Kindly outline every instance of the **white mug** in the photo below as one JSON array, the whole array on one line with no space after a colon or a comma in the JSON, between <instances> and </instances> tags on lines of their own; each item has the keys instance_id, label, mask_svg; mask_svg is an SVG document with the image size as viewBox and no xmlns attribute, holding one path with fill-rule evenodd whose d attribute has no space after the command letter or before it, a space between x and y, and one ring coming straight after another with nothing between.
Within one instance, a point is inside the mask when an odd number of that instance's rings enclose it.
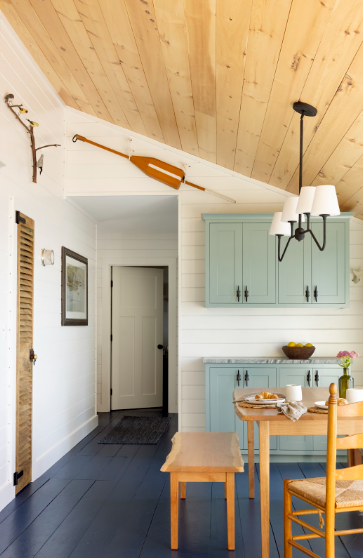
<instances>
[{"instance_id":1,"label":"white mug","mask_svg":"<svg viewBox=\"0 0 363 558\"><path fill-rule=\"evenodd\" d=\"M346 390L346 398L349 404L350 403L354 403L363 401L363 389L351 388L350 388Z\"/></svg>"},{"instance_id":2,"label":"white mug","mask_svg":"<svg viewBox=\"0 0 363 558\"><path fill-rule=\"evenodd\" d=\"M301 385L286 385L286 387L285 396L287 401L302 401L302 389Z\"/></svg>"}]
</instances>

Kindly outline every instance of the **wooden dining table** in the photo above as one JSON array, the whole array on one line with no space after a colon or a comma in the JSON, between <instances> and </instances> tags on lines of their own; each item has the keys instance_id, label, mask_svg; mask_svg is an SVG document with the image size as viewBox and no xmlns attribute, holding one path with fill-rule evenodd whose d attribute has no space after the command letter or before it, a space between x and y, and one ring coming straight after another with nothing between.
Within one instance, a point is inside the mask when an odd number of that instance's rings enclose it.
<instances>
[{"instance_id":1,"label":"wooden dining table","mask_svg":"<svg viewBox=\"0 0 363 558\"><path fill-rule=\"evenodd\" d=\"M327 435L327 414L318 414L307 412L294 422L281 413L277 411L276 407L271 409L263 408L248 408L239 406L238 401L256 392L256 389L248 388L238 388L234 390L233 397L235 412L239 419L247 422L248 450L249 497L254 499L254 426L256 422L259 429L260 492L261 522L261 536L262 558L269 558L270 495L270 436L284 436ZM329 396L329 390L326 386L321 388L302 388L303 403L307 408L314 407L315 401L326 401ZM349 435L363 432L363 419L350 418L338 419L338 435ZM354 450L348 450L348 463L353 466L355 459ZM274 391L281 394L285 394L285 388L275 388Z\"/></svg>"}]
</instances>

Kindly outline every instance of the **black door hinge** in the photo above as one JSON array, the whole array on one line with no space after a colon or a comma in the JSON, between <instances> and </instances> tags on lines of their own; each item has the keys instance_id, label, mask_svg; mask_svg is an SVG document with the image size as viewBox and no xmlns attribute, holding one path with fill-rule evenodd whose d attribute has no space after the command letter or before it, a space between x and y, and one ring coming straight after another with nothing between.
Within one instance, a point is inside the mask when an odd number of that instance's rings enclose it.
<instances>
[{"instance_id":1,"label":"black door hinge","mask_svg":"<svg viewBox=\"0 0 363 558\"><path fill-rule=\"evenodd\" d=\"M14 472L13 479L13 484L14 486L18 485L18 481L23 475L23 470L19 471L21 472Z\"/></svg>"},{"instance_id":2,"label":"black door hinge","mask_svg":"<svg viewBox=\"0 0 363 558\"><path fill-rule=\"evenodd\" d=\"M113 280L111 280L111 289L113 286Z\"/></svg>"},{"instance_id":3,"label":"black door hinge","mask_svg":"<svg viewBox=\"0 0 363 558\"><path fill-rule=\"evenodd\" d=\"M111 343L113 340L113 336L111 333L110 337Z\"/></svg>"},{"instance_id":4,"label":"black door hinge","mask_svg":"<svg viewBox=\"0 0 363 558\"><path fill-rule=\"evenodd\" d=\"M25 218L24 218L20 216L20 212L18 211L16 211L15 214L15 220L16 224L22 223L25 224L26 222Z\"/></svg>"},{"instance_id":5,"label":"black door hinge","mask_svg":"<svg viewBox=\"0 0 363 558\"><path fill-rule=\"evenodd\" d=\"M110 390L110 394L112 397L113 392L112 387Z\"/></svg>"}]
</instances>

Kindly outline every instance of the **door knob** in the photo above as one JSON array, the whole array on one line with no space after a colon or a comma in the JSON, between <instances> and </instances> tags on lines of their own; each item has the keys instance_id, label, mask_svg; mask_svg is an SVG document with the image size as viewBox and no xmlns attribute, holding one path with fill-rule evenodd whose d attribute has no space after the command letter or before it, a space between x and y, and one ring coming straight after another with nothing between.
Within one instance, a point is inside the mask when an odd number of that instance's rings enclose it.
<instances>
[{"instance_id":1,"label":"door knob","mask_svg":"<svg viewBox=\"0 0 363 558\"><path fill-rule=\"evenodd\" d=\"M31 349L30 352L30 357L29 357L31 362L35 365L37 359L37 355L35 354L34 349Z\"/></svg>"},{"instance_id":2,"label":"door knob","mask_svg":"<svg viewBox=\"0 0 363 558\"><path fill-rule=\"evenodd\" d=\"M161 350L162 348L163 350L163 345L159 344L158 343L157 348Z\"/></svg>"}]
</instances>

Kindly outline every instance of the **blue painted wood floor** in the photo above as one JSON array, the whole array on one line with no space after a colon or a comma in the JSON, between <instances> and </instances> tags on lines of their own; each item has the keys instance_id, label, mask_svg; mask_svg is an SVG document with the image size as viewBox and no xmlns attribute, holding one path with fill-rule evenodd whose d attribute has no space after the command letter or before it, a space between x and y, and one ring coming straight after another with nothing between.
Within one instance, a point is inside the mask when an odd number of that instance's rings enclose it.
<instances>
[{"instance_id":1,"label":"blue painted wood floor","mask_svg":"<svg viewBox=\"0 0 363 558\"><path fill-rule=\"evenodd\" d=\"M227 552L226 515L223 485L205 483L188 485L187 498L180 506L179 551L171 551L169 545L169 476L159 471L171 446L170 440L177 428L177 419L174 415L169 430L156 446L99 445L98 441L116 424L123 414L152 414L160 411L147 410L135 412L129 411L100 414L99 426L40 478L26 488L0 514L0 554L2 558L137 558L255 558L260 557L260 543L258 467L256 467L257 495L255 500L248 500L248 472L236 476L236 552ZM270 558L283 558L283 478L322 477L325 473L325 464L271 464L271 531ZM363 558L363 534L336 540L336 558ZM338 514L337 525L339 529L363 526L363 515ZM317 553L324 556L322 541L311 540L308 547ZM293 557L303 556L297 550Z\"/></svg>"}]
</instances>

